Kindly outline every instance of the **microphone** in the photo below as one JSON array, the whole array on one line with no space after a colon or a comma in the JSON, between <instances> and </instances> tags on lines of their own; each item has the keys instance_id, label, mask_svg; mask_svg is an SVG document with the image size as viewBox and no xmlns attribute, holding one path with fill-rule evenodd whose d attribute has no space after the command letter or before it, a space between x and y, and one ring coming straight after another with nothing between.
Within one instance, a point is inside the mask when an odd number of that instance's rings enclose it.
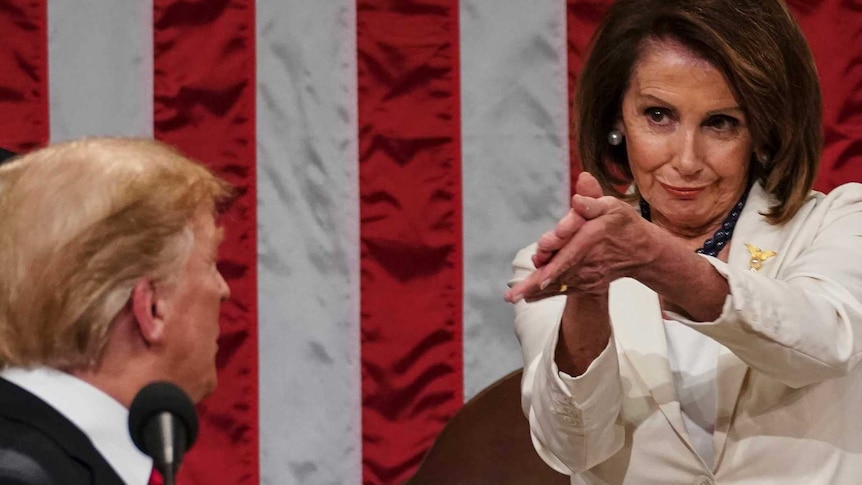
<instances>
[{"instance_id":1,"label":"microphone","mask_svg":"<svg viewBox=\"0 0 862 485\"><path fill-rule=\"evenodd\" d=\"M193 403L185 392L175 385L168 382L160 381L149 384L140 390L133 400L129 412L129 431L135 445L144 453L153 458L155 468L161 472L165 485L174 485L175 474L179 468L184 453L190 449L196 440L198 431L198 419Z\"/></svg>"}]
</instances>

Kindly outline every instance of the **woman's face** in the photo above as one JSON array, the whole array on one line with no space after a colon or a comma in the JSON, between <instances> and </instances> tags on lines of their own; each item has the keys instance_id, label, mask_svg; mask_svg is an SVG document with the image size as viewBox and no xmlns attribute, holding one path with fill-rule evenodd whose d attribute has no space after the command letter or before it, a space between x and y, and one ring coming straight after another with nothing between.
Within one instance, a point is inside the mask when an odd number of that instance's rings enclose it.
<instances>
[{"instance_id":1,"label":"woman's face","mask_svg":"<svg viewBox=\"0 0 862 485\"><path fill-rule=\"evenodd\" d=\"M712 233L728 214L746 188L746 177L752 151L752 142L745 115L721 72L675 41L657 40L648 42L635 68L628 88L622 100L622 117L617 126L625 135L627 152L635 183L643 197L651 205L652 221L681 236L695 237Z\"/></svg>"}]
</instances>

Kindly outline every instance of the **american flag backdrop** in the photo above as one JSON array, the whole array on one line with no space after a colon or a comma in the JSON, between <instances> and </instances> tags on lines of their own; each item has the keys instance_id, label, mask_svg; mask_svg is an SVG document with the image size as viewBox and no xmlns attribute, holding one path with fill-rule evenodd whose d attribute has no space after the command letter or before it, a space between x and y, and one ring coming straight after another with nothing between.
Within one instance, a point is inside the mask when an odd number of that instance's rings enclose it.
<instances>
[{"instance_id":1,"label":"american flag backdrop","mask_svg":"<svg viewBox=\"0 0 862 485\"><path fill-rule=\"evenodd\" d=\"M443 425L476 392L521 364L509 307L501 300L512 254L553 224L567 207L571 175L569 129L571 90L590 35L610 2L599 0L0 0L0 146L18 151L84 135L156 136L206 163L239 188L239 198L225 219L227 234L221 265L234 293L224 309L219 354L220 383L217 392L199 406L203 431L181 474L182 484L395 484L409 477ZM862 179L862 3L858 0L800 0L790 3L815 51L825 96L826 148L817 188L827 190L842 182Z\"/></svg>"}]
</instances>

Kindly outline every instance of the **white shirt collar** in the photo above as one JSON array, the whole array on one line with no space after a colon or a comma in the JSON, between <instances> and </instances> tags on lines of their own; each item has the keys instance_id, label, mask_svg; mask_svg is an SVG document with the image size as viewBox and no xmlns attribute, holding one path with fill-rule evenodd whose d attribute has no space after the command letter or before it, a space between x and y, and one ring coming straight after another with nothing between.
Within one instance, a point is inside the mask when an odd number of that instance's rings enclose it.
<instances>
[{"instance_id":1,"label":"white shirt collar","mask_svg":"<svg viewBox=\"0 0 862 485\"><path fill-rule=\"evenodd\" d=\"M128 432L128 410L113 398L90 384L67 373L48 368L40 367L29 369L12 367L0 370L0 376L26 390L46 402L80 429L91 441L95 447L127 485L147 485L152 469L152 460L136 448Z\"/></svg>"}]
</instances>

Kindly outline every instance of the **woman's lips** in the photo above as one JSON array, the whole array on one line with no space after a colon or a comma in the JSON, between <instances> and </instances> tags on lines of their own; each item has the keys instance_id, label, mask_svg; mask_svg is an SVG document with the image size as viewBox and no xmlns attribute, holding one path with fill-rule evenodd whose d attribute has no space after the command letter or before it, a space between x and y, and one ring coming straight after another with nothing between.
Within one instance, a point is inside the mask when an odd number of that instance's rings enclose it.
<instances>
[{"instance_id":1,"label":"woman's lips","mask_svg":"<svg viewBox=\"0 0 862 485\"><path fill-rule=\"evenodd\" d=\"M697 187L681 187L668 185L662 183L661 186L671 195L678 198L683 199L692 199L696 197L704 190L705 186Z\"/></svg>"}]
</instances>

